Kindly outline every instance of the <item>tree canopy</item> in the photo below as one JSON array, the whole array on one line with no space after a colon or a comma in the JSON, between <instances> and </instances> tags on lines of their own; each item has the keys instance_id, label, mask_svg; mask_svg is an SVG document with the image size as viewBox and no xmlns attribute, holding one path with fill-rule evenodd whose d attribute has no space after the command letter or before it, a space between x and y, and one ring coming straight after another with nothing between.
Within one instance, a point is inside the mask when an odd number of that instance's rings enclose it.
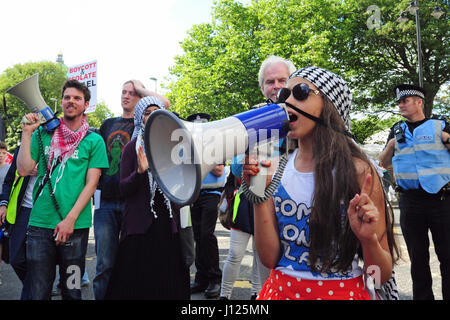
<instances>
[{"instance_id":1,"label":"tree canopy","mask_svg":"<svg viewBox=\"0 0 450 320\"><path fill-rule=\"evenodd\" d=\"M170 71L169 98L174 109L183 117L195 112L209 112L215 120L246 110L251 106L264 100L259 88L257 77L261 62L272 53L291 60L299 68L311 65L317 65L342 75L352 89L354 100L353 110L376 112L395 110L393 87L400 83L418 83L415 23L410 15L410 21L400 25L395 20L410 3L406 0L254 0L247 6L235 0L217 0L212 10L212 22L194 25L181 45L184 53L176 57L175 64ZM442 86L450 80L450 63L448 46L450 31L449 16L445 13L438 21L429 15L436 4L448 12L448 0L435 1L425 0L420 2L420 19L422 30L422 41L424 86L428 93L426 108L427 116L431 111L435 95ZM366 9L376 4L380 20L374 19L374 12ZM444 101L440 106L445 113L449 112L449 103ZM369 22L379 24L378 28L368 28Z\"/></svg>"}]
</instances>

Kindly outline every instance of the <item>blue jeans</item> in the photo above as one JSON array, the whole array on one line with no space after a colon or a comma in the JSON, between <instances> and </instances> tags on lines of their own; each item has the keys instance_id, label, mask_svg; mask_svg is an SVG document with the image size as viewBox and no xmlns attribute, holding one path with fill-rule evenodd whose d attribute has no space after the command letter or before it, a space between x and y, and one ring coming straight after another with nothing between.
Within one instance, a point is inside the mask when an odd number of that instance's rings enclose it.
<instances>
[{"instance_id":1,"label":"blue jeans","mask_svg":"<svg viewBox=\"0 0 450 320\"><path fill-rule=\"evenodd\" d=\"M26 244L27 248L27 266L31 279L31 298L34 300L50 300L53 282L55 278L56 265L59 265L59 271L61 282L61 294L63 300L81 300L81 287L80 289L81 278L85 269L85 260L88 241L89 229L79 229L75 230L66 243L56 246L53 235L54 229L41 228L33 226L28 227Z\"/></svg>"},{"instance_id":2,"label":"blue jeans","mask_svg":"<svg viewBox=\"0 0 450 320\"><path fill-rule=\"evenodd\" d=\"M101 199L100 208L95 210L94 217L94 225L95 247L97 259L96 268L96 274L93 281L94 296L96 300L103 300L105 296L108 285L112 272L119 244L119 236L122 218L123 206L123 202L116 200L109 200Z\"/></svg>"},{"instance_id":3,"label":"blue jeans","mask_svg":"<svg viewBox=\"0 0 450 320\"><path fill-rule=\"evenodd\" d=\"M30 294L30 280L27 271L26 246L26 236L27 230L31 209L32 208L23 207L22 205L18 211L15 223L16 224L10 225L10 263L15 272L21 281L23 285L21 296L21 300L28 300L31 298Z\"/></svg>"}]
</instances>

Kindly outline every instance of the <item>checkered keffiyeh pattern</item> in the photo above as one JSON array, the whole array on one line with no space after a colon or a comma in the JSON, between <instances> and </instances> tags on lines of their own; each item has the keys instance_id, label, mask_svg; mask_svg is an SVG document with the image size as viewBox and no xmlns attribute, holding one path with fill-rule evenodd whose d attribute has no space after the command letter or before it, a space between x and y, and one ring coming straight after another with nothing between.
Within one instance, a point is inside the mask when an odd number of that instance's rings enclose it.
<instances>
[{"instance_id":1,"label":"checkered keffiyeh pattern","mask_svg":"<svg viewBox=\"0 0 450 320\"><path fill-rule=\"evenodd\" d=\"M330 71L314 66L310 66L298 70L291 75L289 79L296 77L301 77L313 83L333 104L339 113L347 129L350 130L350 116L349 116L352 100L352 95L349 88L344 80L339 76Z\"/></svg>"},{"instance_id":2,"label":"checkered keffiyeh pattern","mask_svg":"<svg viewBox=\"0 0 450 320\"><path fill-rule=\"evenodd\" d=\"M144 117L143 115L146 109L150 106L157 106L161 109L165 109L163 102L159 99L157 97L151 96L146 96L142 98L141 98L136 105L134 111L134 129L131 140L132 139L137 138L140 132L140 131L144 129L143 121Z\"/></svg>"},{"instance_id":3,"label":"checkered keffiyeh pattern","mask_svg":"<svg viewBox=\"0 0 450 320\"><path fill-rule=\"evenodd\" d=\"M71 156L78 146L81 141L85 136L89 128L88 122L84 119L82 119L82 125L77 131L73 131L68 128L64 122L64 117L59 118L60 122L60 126L56 129L52 137L50 146L50 150L48 160L48 167L51 168L53 159L60 157L62 162L65 163L70 156Z\"/></svg>"},{"instance_id":4,"label":"checkered keffiyeh pattern","mask_svg":"<svg viewBox=\"0 0 450 320\"><path fill-rule=\"evenodd\" d=\"M146 109L150 106L156 106L160 108L160 109L164 109L164 105L161 100L153 96L147 96L140 99L136 105L134 111L134 129L132 139L136 138L136 153L139 154L139 147L142 146L145 151L144 138L145 127L144 118L144 113ZM147 170L148 177L150 190L150 205L151 213L153 213L154 218L157 219L158 215L154 208L154 200L155 194L157 190L163 195L165 203L169 213L169 217L173 218L172 208L169 200L165 194L161 191L157 184L156 180L154 179L150 170Z\"/></svg>"}]
</instances>

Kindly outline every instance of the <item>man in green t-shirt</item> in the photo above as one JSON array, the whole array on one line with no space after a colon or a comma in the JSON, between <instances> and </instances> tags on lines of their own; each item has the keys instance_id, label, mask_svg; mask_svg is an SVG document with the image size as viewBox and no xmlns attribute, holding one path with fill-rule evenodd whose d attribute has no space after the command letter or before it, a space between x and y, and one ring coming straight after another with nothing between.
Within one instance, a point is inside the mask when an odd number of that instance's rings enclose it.
<instances>
[{"instance_id":1,"label":"man in green t-shirt","mask_svg":"<svg viewBox=\"0 0 450 320\"><path fill-rule=\"evenodd\" d=\"M27 176L38 163L38 173L33 192L34 205L30 215L27 237L27 256L28 266L31 277L31 291L32 299L50 299L52 287L55 275L56 265L59 265L62 299L81 299L80 280L84 272L88 237L92 219L91 200L101 174L101 168L109 168L104 141L99 134L88 131L89 127L84 112L89 105L90 91L85 85L75 80L67 80L62 89L62 103L63 115L60 119L60 126L52 132L47 132L40 124L38 116L33 113L27 114L23 125L22 142L17 161L19 175Z\"/></svg>"}]
</instances>

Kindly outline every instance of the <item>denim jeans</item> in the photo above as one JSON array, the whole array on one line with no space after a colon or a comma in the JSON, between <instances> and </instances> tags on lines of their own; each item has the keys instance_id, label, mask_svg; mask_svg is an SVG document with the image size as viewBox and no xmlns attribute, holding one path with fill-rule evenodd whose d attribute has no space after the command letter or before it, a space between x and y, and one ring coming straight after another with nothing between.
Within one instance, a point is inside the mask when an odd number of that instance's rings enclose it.
<instances>
[{"instance_id":1,"label":"denim jeans","mask_svg":"<svg viewBox=\"0 0 450 320\"><path fill-rule=\"evenodd\" d=\"M109 200L101 199L100 208L95 210L94 217L94 225L95 247L97 260L96 267L96 274L93 281L94 296L96 300L103 300L105 296L109 281L115 261L119 243L119 236L123 211L123 202L118 200Z\"/></svg>"},{"instance_id":2,"label":"denim jeans","mask_svg":"<svg viewBox=\"0 0 450 320\"><path fill-rule=\"evenodd\" d=\"M22 205L18 211L16 219L15 224L10 226L10 263L15 272L19 278L23 285L21 296L21 300L28 300L31 298L30 287L30 280L27 271L26 246L26 236L27 230L31 209L32 208L23 207Z\"/></svg>"},{"instance_id":3,"label":"denim jeans","mask_svg":"<svg viewBox=\"0 0 450 320\"><path fill-rule=\"evenodd\" d=\"M432 288L432 279L429 262L429 248L430 244L429 239L428 232L431 231L431 233L437 257L440 263L440 267L442 283L442 294L444 300L450 300L450 193L441 200L441 194L434 195L430 194L402 193L399 198L400 216L400 222L411 262L411 274L413 282L413 300L433 300L434 296Z\"/></svg>"},{"instance_id":4,"label":"denim jeans","mask_svg":"<svg viewBox=\"0 0 450 320\"><path fill-rule=\"evenodd\" d=\"M28 227L26 244L27 250L27 266L31 279L31 298L34 300L50 300L52 287L56 271L56 265L59 265L59 272L61 280L61 294L63 300L81 300L81 287L80 289L81 278L85 269L85 260L87 248L89 229L79 229L75 230L66 243L56 246L53 235L54 229L41 228L33 226Z\"/></svg>"}]
</instances>

